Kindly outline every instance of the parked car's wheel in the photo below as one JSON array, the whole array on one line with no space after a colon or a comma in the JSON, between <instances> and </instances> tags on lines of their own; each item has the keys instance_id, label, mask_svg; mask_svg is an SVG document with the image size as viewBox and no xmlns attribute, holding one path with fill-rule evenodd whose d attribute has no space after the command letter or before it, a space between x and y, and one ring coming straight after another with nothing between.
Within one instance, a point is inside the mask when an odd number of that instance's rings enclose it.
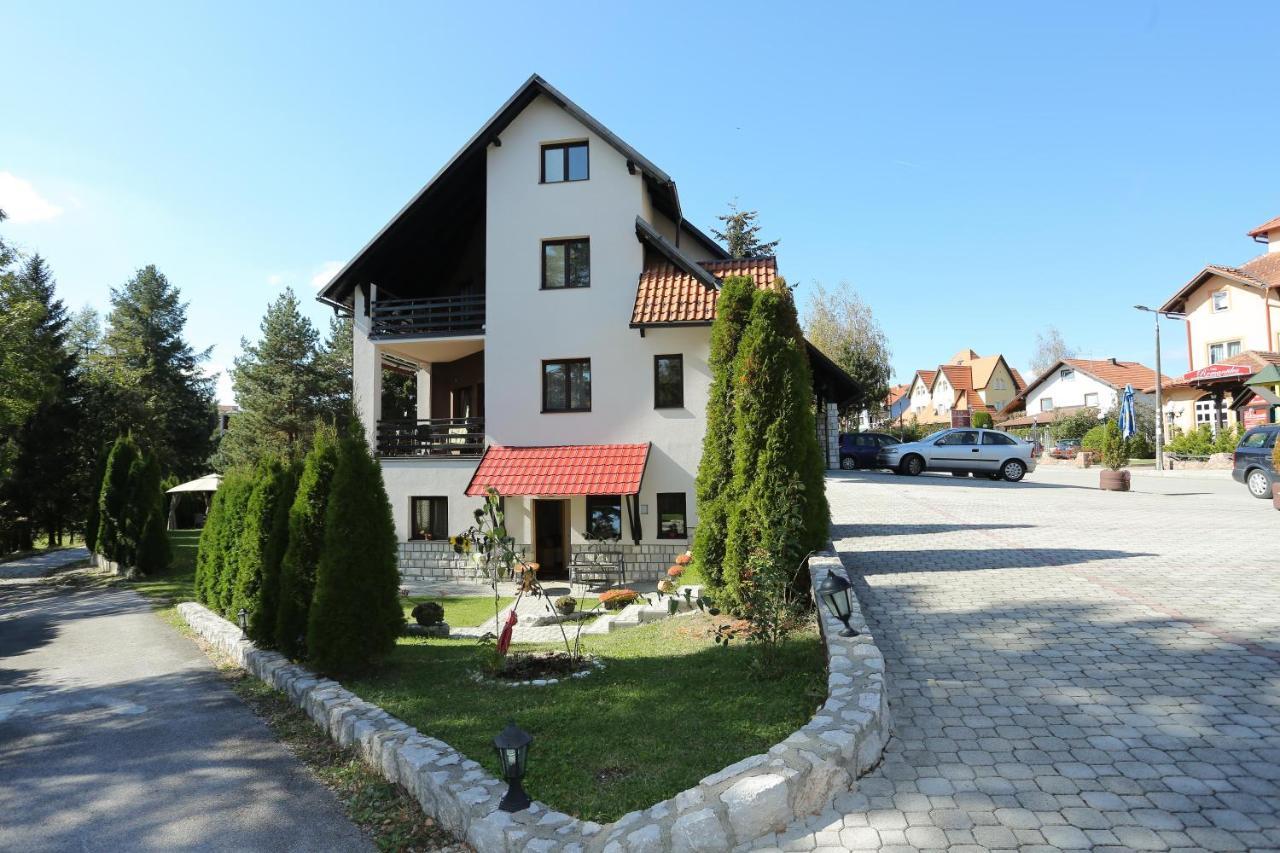
<instances>
[{"instance_id":1,"label":"parked car's wheel","mask_svg":"<svg viewBox=\"0 0 1280 853\"><path fill-rule=\"evenodd\" d=\"M1246 484L1250 492L1255 498L1266 499L1272 497L1271 484L1271 479L1267 472L1263 469L1255 468L1249 472L1246 478Z\"/></svg>"},{"instance_id":2,"label":"parked car's wheel","mask_svg":"<svg viewBox=\"0 0 1280 853\"><path fill-rule=\"evenodd\" d=\"M924 469L924 461L922 457L916 454L912 454L905 457L901 463L902 473L912 476L918 476Z\"/></svg>"},{"instance_id":3,"label":"parked car's wheel","mask_svg":"<svg viewBox=\"0 0 1280 853\"><path fill-rule=\"evenodd\" d=\"M1019 460L1007 460L1001 467L1001 474L1006 481L1011 482L1018 482L1025 476L1026 470L1025 464Z\"/></svg>"},{"instance_id":4,"label":"parked car's wheel","mask_svg":"<svg viewBox=\"0 0 1280 853\"><path fill-rule=\"evenodd\" d=\"M858 466L855 458L851 456L842 456L840 462L840 467L844 470L855 470Z\"/></svg>"}]
</instances>

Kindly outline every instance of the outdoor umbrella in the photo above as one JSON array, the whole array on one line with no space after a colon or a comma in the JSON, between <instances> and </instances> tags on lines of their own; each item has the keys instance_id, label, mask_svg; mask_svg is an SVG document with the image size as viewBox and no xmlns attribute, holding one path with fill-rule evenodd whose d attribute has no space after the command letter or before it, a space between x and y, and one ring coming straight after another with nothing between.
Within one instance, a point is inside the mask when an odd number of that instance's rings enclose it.
<instances>
[{"instance_id":1,"label":"outdoor umbrella","mask_svg":"<svg viewBox=\"0 0 1280 853\"><path fill-rule=\"evenodd\" d=\"M1127 439L1133 436L1137 431L1134 404L1134 390L1131 384L1126 384L1121 401L1119 416L1119 427L1122 437Z\"/></svg>"}]
</instances>

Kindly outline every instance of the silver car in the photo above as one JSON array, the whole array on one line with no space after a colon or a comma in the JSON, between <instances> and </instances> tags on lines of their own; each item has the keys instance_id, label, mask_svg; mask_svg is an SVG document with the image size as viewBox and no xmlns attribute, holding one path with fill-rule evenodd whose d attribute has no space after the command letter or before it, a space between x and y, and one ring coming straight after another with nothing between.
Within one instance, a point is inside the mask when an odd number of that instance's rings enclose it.
<instances>
[{"instance_id":1,"label":"silver car","mask_svg":"<svg viewBox=\"0 0 1280 853\"><path fill-rule=\"evenodd\" d=\"M975 428L953 428L936 433L919 441L889 446L882 449L876 457L880 467L890 468L896 473L914 476L926 471L944 471L959 475L983 475L995 480L1002 479L1016 483L1036 467L1033 445L1014 436L999 431Z\"/></svg>"}]
</instances>

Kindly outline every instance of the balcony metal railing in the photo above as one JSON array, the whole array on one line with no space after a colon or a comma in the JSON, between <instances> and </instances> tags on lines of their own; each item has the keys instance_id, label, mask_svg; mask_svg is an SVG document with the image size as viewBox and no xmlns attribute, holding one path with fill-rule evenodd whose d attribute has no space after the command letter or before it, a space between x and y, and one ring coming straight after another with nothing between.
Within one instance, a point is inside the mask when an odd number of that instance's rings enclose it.
<instances>
[{"instance_id":1,"label":"balcony metal railing","mask_svg":"<svg viewBox=\"0 0 1280 853\"><path fill-rule=\"evenodd\" d=\"M445 336L483 333L485 328L485 294L470 294L455 296L408 299L376 299L371 306L371 337Z\"/></svg>"},{"instance_id":2,"label":"balcony metal railing","mask_svg":"<svg viewBox=\"0 0 1280 853\"><path fill-rule=\"evenodd\" d=\"M397 458L438 457L480 457L484 451L484 419L479 417L466 418L445 418L414 420L381 420L377 426L377 451L379 456Z\"/></svg>"}]
</instances>

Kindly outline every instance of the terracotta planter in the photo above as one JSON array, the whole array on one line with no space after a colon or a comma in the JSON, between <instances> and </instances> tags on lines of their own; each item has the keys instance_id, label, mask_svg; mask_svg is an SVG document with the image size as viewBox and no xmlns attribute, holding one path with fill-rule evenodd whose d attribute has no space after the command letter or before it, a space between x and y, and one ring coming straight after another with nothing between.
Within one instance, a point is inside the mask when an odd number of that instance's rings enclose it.
<instances>
[{"instance_id":1,"label":"terracotta planter","mask_svg":"<svg viewBox=\"0 0 1280 853\"><path fill-rule=\"evenodd\" d=\"M1100 489L1104 490L1119 491L1130 491L1130 472L1126 470L1122 470L1116 471L1108 469L1100 470L1099 485Z\"/></svg>"},{"instance_id":2,"label":"terracotta planter","mask_svg":"<svg viewBox=\"0 0 1280 853\"><path fill-rule=\"evenodd\" d=\"M1280 483L1274 483L1272 486L1272 497L1273 505L1276 510L1280 510Z\"/></svg>"}]
</instances>

